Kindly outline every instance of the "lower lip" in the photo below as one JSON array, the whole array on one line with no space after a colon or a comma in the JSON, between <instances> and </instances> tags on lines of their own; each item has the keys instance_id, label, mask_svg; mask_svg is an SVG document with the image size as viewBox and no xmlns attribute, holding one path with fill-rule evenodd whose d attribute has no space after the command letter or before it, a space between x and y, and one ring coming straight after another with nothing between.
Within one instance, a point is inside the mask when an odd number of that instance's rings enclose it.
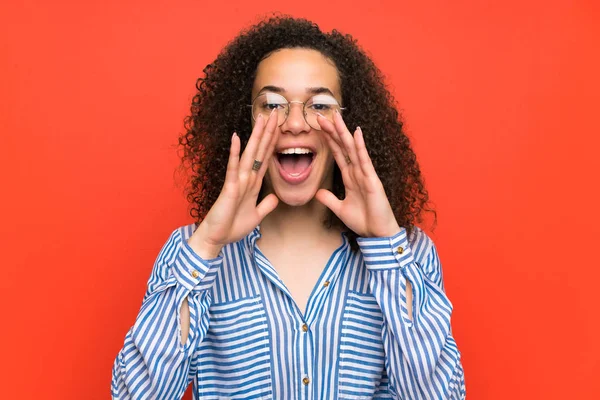
<instances>
[{"instance_id":1,"label":"lower lip","mask_svg":"<svg viewBox=\"0 0 600 400\"><path fill-rule=\"evenodd\" d=\"M313 155L313 158L308 168L301 173L297 175L293 175L285 171L282 167L278 160L277 155L275 155L274 158L278 168L280 175L284 181L290 184L299 184L305 181L308 177L312 169L316 155Z\"/></svg>"}]
</instances>

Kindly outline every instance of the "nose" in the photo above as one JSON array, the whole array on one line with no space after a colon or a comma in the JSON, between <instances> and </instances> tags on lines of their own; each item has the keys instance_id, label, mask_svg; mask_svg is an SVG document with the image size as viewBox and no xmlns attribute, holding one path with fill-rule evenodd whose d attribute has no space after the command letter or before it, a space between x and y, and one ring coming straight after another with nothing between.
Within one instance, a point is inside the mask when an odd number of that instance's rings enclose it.
<instances>
[{"instance_id":1,"label":"nose","mask_svg":"<svg viewBox=\"0 0 600 400\"><path fill-rule=\"evenodd\" d=\"M304 114L304 105L300 102L293 101L289 103L289 110L288 115L285 121L281 126L281 130L284 132L288 132L294 134L299 134L303 132L307 132L311 129L305 119Z\"/></svg>"}]
</instances>

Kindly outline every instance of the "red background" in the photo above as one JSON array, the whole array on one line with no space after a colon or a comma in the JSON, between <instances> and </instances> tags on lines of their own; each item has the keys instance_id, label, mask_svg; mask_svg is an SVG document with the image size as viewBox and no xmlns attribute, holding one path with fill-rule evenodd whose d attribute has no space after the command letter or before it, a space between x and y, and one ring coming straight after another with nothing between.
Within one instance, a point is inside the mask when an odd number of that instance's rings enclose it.
<instances>
[{"instance_id":1,"label":"red background","mask_svg":"<svg viewBox=\"0 0 600 400\"><path fill-rule=\"evenodd\" d=\"M0 153L2 181L1 213L2 275L0 286L2 314L0 375L3 399L108 399L112 364L138 311L154 259L172 229L191 222L184 197L173 176L178 160L174 146L201 70L237 32L271 9L315 20L325 31L334 28L353 34L383 70L402 110L440 219L433 236L442 259L448 293L454 305L453 331L463 357L469 399L594 399L600 391L598 300L599 175L599 7L596 1L369 1L353 4L346 0L247 3L184 1L45 2L35 0L3 3L0 10Z\"/></svg>"}]
</instances>

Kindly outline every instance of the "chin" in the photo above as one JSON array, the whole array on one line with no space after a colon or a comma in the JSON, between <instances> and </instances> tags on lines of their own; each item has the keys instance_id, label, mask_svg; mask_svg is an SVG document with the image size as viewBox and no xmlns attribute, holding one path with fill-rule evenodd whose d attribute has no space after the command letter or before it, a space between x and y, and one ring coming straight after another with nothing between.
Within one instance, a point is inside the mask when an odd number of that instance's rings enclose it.
<instances>
[{"instance_id":1,"label":"chin","mask_svg":"<svg viewBox=\"0 0 600 400\"><path fill-rule=\"evenodd\" d=\"M296 207L303 206L307 204L314 199L317 190L299 189L295 189L289 190L275 190L275 193L281 202L289 206Z\"/></svg>"}]
</instances>

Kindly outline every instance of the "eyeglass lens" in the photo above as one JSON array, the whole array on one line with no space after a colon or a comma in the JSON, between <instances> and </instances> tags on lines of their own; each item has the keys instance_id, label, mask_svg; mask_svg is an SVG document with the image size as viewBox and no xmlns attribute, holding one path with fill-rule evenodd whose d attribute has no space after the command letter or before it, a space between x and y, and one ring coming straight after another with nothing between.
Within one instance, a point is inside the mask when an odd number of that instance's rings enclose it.
<instances>
[{"instance_id":1,"label":"eyeglass lens","mask_svg":"<svg viewBox=\"0 0 600 400\"><path fill-rule=\"evenodd\" d=\"M303 113L306 121L312 129L321 130L321 128L317 121L317 113L319 113L332 122L335 109L340 110L339 104L335 98L326 94L318 94L310 98L305 104ZM276 108L278 115L278 126L282 125L285 121L289 114L290 103L282 96L276 93L263 93L254 100L252 107L252 114L255 121L260 113L264 118L268 118L272 110Z\"/></svg>"}]
</instances>

